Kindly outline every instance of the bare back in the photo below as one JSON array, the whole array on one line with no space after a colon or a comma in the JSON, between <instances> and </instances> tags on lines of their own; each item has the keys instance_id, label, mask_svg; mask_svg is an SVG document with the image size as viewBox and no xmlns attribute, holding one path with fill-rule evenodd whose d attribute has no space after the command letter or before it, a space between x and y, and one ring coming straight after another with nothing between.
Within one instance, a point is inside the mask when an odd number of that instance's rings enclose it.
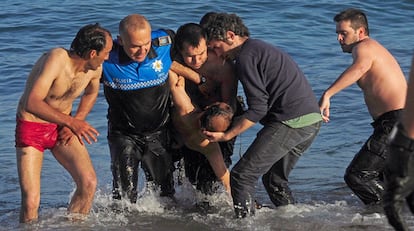
<instances>
[{"instance_id":1,"label":"bare back","mask_svg":"<svg viewBox=\"0 0 414 231\"><path fill-rule=\"evenodd\" d=\"M362 41L354 48L353 52L354 64L349 68L354 68L366 71L357 82L359 87L363 90L365 102L371 115L374 119L386 112L403 108L404 106L407 86L407 82L401 69L398 63L389 51L373 39L366 39Z\"/></svg>"},{"instance_id":2,"label":"bare back","mask_svg":"<svg viewBox=\"0 0 414 231\"><path fill-rule=\"evenodd\" d=\"M92 80L99 86L99 80L101 73L101 66L96 71L80 72L76 69L75 60L69 56L68 51L62 48L55 48L41 56L35 64L28 78L24 93L20 99L17 111L17 114L19 118L30 121L42 122L46 122L46 121L29 112L25 109L29 100L40 99L49 106L54 109L65 114L71 113L73 101L90 85Z\"/></svg>"}]
</instances>

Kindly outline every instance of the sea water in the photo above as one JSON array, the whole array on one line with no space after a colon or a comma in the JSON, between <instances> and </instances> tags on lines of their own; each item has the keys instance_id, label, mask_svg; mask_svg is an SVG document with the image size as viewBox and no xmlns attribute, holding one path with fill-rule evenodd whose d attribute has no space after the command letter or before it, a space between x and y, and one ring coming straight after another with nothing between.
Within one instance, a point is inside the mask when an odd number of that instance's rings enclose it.
<instances>
[{"instance_id":1,"label":"sea water","mask_svg":"<svg viewBox=\"0 0 414 231\"><path fill-rule=\"evenodd\" d=\"M257 211L255 217L239 220L234 220L230 199L222 192L207 198L211 204L210 208L197 208L196 203L207 199L195 192L191 185L183 179L182 184L177 184L175 201L157 197L156 193L147 190L142 175L139 182L140 196L136 204L131 204L126 201L113 202L111 198L111 177L109 152L106 137L106 123L107 105L101 90L96 103L87 119L100 133L98 142L87 146L98 176L98 187L90 217L83 221L73 222L69 221L66 209L75 186L69 174L58 164L49 151L45 152L42 171L41 202L38 223L29 225L19 225L20 191L17 174L14 141L15 111L18 100L24 88L26 78L37 58L48 49L58 46L68 48L78 29L83 25L97 22L110 30L115 39L119 21L128 14L137 13L145 15L150 21L153 28L169 28L175 30L183 23L198 22L203 14L212 11L236 13L241 16L251 33L251 37L262 39L281 48L290 54L304 71L318 98L321 94L352 62L351 55L342 52L336 40L335 25L332 18L338 12L349 7L356 7L366 11L372 36L390 50L400 64L407 77L414 46L414 1L408 0L382 1L337 1L331 0L309 1L290 0L282 1L275 0L252 1L247 0L231 1L218 0L212 1L169 0L161 1L116 1L94 0L88 1L4 0L0 14L0 124L0 230L201 230L392 230L381 209L366 208L344 183L343 176L346 167L372 131L370 124L372 120L367 112L360 89L354 85L335 95L331 101L331 121L323 126L313 145L298 162L289 179L297 204L275 209L259 180L257 185L255 198L266 206ZM233 164L237 161L255 137L260 125L256 125L238 137L233 157ZM414 220L411 214L404 209L404 214L410 226L414 228ZM240 86L239 94L244 95Z\"/></svg>"}]
</instances>

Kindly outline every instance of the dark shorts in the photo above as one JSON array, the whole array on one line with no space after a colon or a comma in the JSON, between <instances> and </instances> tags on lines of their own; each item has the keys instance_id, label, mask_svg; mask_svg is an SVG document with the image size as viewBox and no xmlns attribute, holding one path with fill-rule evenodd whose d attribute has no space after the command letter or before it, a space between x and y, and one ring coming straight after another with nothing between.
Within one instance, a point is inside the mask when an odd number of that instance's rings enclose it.
<instances>
[{"instance_id":1,"label":"dark shorts","mask_svg":"<svg viewBox=\"0 0 414 231\"><path fill-rule=\"evenodd\" d=\"M15 147L26 147L31 146L42 152L46 149L52 149L56 145L58 136L58 125L51 123L43 123L27 121L16 118L15 141Z\"/></svg>"}]
</instances>

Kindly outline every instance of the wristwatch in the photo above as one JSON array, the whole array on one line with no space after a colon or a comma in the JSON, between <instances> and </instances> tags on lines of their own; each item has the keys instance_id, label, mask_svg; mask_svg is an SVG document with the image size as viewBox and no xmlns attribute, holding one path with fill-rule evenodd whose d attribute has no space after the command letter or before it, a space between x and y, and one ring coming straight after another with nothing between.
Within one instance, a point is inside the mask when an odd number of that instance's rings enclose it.
<instances>
[{"instance_id":1,"label":"wristwatch","mask_svg":"<svg viewBox=\"0 0 414 231\"><path fill-rule=\"evenodd\" d=\"M206 83L206 77L205 77L202 75L200 75L200 83L197 85L201 85L205 83Z\"/></svg>"}]
</instances>

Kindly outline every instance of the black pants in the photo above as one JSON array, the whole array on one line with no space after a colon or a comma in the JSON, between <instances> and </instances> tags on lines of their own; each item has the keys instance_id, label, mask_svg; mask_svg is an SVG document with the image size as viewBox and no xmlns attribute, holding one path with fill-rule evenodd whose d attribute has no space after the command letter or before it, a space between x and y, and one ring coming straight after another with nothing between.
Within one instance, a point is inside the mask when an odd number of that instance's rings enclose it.
<instances>
[{"instance_id":1,"label":"black pants","mask_svg":"<svg viewBox=\"0 0 414 231\"><path fill-rule=\"evenodd\" d=\"M373 134L368 139L360 150L355 156L347 168L344 178L346 183L357 196L367 205L382 203L382 195L384 191L384 169L388 155L387 145L388 141L388 135L400 117L402 110L395 110L383 114L372 123L374 130Z\"/></svg>"},{"instance_id":2,"label":"black pants","mask_svg":"<svg viewBox=\"0 0 414 231\"><path fill-rule=\"evenodd\" d=\"M156 186L160 186L161 190L161 196L170 196L174 194L173 172L174 168L171 154L167 151L168 143L168 134L166 129L145 136L125 133L121 131L108 130L108 140L111 156L111 168L113 176L113 199L120 199L126 196L132 203L136 203L137 197L138 174L139 170L138 167L140 162L146 177L147 182L153 182Z\"/></svg>"}]
</instances>

